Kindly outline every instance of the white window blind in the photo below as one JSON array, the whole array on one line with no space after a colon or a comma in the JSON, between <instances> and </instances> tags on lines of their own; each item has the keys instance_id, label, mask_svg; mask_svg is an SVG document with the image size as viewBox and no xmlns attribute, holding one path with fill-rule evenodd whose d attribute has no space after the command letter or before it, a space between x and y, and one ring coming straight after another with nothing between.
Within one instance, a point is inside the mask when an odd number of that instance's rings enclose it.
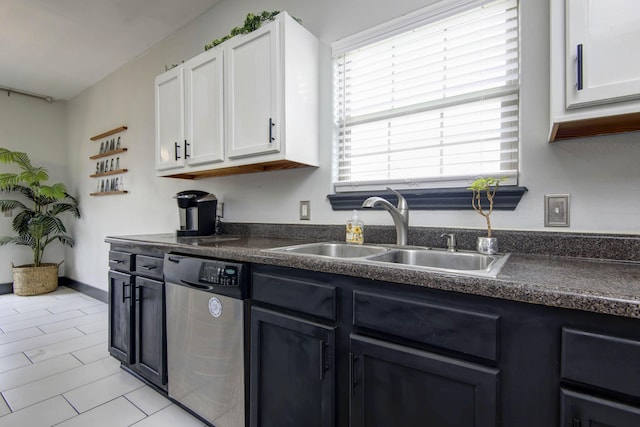
<instances>
[{"instance_id":1,"label":"white window blind","mask_svg":"<svg viewBox=\"0 0 640 427\"><path fill-rule=\"evenodd\" d=\"M357 42L343 40L334 44L335 82L336 103L335 107L338 141L334 165L335 191L374 190L389 185L399 188L419 188L465 186L475 177L488 175L508 178L506 184L517 184L518 163L519 73L518 0L500 0L490 2L449 2L449 7L426 11L422 19L416 19L416 15L379 30L356 36Z\"/></svg>"}]
</instances>

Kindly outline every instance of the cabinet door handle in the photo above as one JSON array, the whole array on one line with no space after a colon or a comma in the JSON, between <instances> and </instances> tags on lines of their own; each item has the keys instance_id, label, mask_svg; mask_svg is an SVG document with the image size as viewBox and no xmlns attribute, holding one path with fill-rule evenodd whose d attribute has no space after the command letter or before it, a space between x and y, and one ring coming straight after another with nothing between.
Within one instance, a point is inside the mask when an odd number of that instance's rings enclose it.
<instances>
[{"instance_id":1,"label":"cabinet door handle","mask_svg":"<svg viewBox=\"0 0 640 427\"><path fill-rule=\"evenodd\" d=\"M117 264L123 263L123 261L119 260L111 259L113 260L109 260L110 263Z\"/></svg>"},{"instance_id":2,"label":"cabinet door handle","mask_svg":"<svg viewBox=\"0 0 640 427\"><path fill-rule=\"evenodd\" d=\"M187 143L187 141L185 138L184 142L185 146L184 151L184 155L185 159L189 158L191 156L188 153L188 147L192 144Z\"/></svg>"},{"instance_id":3,"label":"cabinet door handle","mask_svg":"<svg viewBox=\"0 0 640 427\"><path fill-rule=\"evenodd\" d=\"M577 48L577 80L576 87L578 91L582 90L583 88L583 45L578 43Z\"/></svg>"},{"instance_id":4,"label":"cabinet door handle","mask_svg":"<svg viewBox=\"0 0 640 427\"><path fill-rule=\"evenodd\" d=\"M125 300L131 298L131 291L129 295L130 296L125 296L125 291L128 286L130 288L131 285L123 281L122 284L122 303L125 303Z\"/></svg>"},{"instance_id":5,"label":"cabinet door handle","mask_svg":"<svg viewBox=\"0 0 640 427\"><path fill-rule=\"evenodd\" d=\"M358 384L356 377L356 371L355 373L356 366L355 366L358 359L358 356L352 353L349 353L350 361L349 365L350 387L351 396L355 396L355 388Z\"/></svg>"},{"instance_id":6,"label":"cabinet door handle","mask_svg":"<svg viewBox=\"0 0 640 427\"><path fill-rule=\"evenodd\" d=\"M174 156L176 161L181 158L179 155L179 151L180 145L176 142L174 142Z\"/></svg>"},{"instance_id":7,"label":"cabinet door handle","mask_svg":"<svg viewBox=\"0 0 640 427\"><path fill-rule=\"evenodd\" d=\"M275 137L273 137L273 129L275 125L272 118L269 118L269 143L273 143L271 142L275 141Z\"/></svg>"},{"instance_id":8,"label":"cabinet door handle","mask_svg":"<svg viewBox=\"0 0 640 427\"><path fill-rule=\"evenodd\" d=\"M326 371L328 367L326 363L326 349L327 345L325 341L321 340L319 344L320 344L319 348L320 352L320 380L323 381L325 372Z\"/></svg>"}]
</instances>

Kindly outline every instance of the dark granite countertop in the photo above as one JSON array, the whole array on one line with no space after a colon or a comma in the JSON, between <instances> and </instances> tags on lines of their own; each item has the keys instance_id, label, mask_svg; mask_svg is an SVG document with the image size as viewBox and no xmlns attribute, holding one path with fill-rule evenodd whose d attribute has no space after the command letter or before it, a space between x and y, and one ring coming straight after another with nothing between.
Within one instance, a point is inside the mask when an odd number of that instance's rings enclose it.
<instances>
[{"instance_id":1,"label":"dark granite countertop","mask_svg":"<svg viewBox=\"0 0 640 427\"><path fill-rule=\"evenodd\" d=\"M640 318L640 263L513 253L497 278L477 277L403 268L399 266L385 266L361 264L357 262L264 252L264 249L307 243L319 239L295 239L225 235L221 236L180 238L172 233L165 234L107 237L106 243L139 246L167 251L239 261L267 264L371 279L523 302L635 318Z\"/></svg>"}]
</instances>

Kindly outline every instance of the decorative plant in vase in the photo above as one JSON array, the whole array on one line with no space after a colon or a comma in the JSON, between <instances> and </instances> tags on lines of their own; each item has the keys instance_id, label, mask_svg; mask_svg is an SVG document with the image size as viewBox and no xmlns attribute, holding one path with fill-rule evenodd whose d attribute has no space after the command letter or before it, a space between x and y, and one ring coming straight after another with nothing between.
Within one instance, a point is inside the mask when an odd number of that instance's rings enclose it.
<instances>
[{"instance_id":1,"label":"decorative plant in vase","mask_svg":"<svg viewBox=\"0 0 640 427\"><path fill-rule=\"evenodd\" d=\"M494 206L494 197L500 183L505 178L499 178L488 177L477 179L467 188L473 192L472 197L472 206L475 211L485 218L487 225L487 237L478 237L477 244L477 251L484 254L494 254L498 252L498 247L497 238L492 237L492 232L490 216L492 214ZM482 197L485 196L489 203L488 210L482 206Z\"/></svg>"},{"instance_id":2,"label":"decorative plant in vase","mask_svg":"<svg viewBox=\"0 0 640 427\"><path fill-rule=\"evenodd\" d=\"M17 199L0 199L0 212L18 211L12 221L12 229L18 235L0 237L0 245L12 244L30 247L33 253L33 264L18 266L13 266L14 292L18 295L33 295L54 291L57 287L59 264L42 263L45 249L50 243L57 241L66 246L73 246L74 241L68 234L61 217L62 213L69 212L74 218L79 218L80 214L77 200L67 193L66 185L60 183L45 185L50 176L44 167L33 166L27 154L0 147L0 163L17 165L21 171L16 173L8 172L0 173L0 192L19 194Z\"/></svg>"}]
</instances>

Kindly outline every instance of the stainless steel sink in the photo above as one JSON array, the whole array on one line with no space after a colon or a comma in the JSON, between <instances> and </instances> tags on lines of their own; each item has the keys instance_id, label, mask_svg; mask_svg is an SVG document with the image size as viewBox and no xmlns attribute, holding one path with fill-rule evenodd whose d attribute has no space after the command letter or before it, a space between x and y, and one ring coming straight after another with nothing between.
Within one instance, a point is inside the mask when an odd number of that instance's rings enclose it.
<instances>
[{"instance_id":1,"label":"stainless steel sink","mask_svg":"<svg viewBox=\"0 0 640 427\"><path fill-rule=\"evenodd\" d=\"M335 258L360 258L383 253L389 251L389 248L377 246L363 245L352 245L344 243L313 243L279 248L267 250L270 251L283 253L320 256Z\"/></svg>"},{"instance_id":2,"label":"stainless steel sink","mask_svg":"<svg viewBox=\"0 0 640 427\"><path fill-rule=\"evenodd\" d=\"M442 249L432 249L421 247L411 247L360 245L351 245L344 243L321 242L265 250L271 252L316 257L330 258L365 264L433 271L491 277L496 277L508 259L509 254L486 255L473 252L449 252Z\"/></svg>"},{"instance_id":3,"label":"stainless steel sink","mask_svg":"<svg viewBox=\"0 0 640 427\"><path fill-rule=\"evenodd\" d=\"M504 255L487 255L470 252L449 252L441 250L429 249L409 249L402 248L379 255L368 257L368 261L405 265L411 267L425 268L451 272L466 272L491 276L495 277L498 273L508 258L508 254Z\"/></svg>"}]
</instances>

